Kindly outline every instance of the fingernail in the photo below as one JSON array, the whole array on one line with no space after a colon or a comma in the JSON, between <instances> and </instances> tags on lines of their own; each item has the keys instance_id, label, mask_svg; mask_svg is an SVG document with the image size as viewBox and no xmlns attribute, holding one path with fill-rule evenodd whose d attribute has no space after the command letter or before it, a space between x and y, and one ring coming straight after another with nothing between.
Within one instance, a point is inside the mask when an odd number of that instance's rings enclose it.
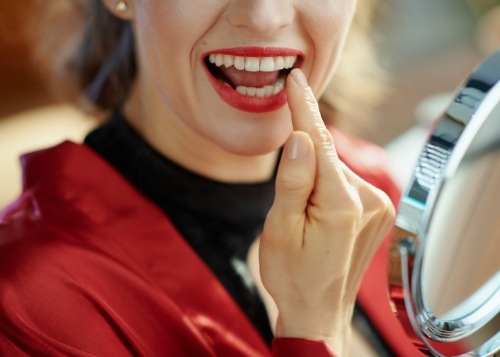
<instances>
[{"instance_id":1,"label":"fingernail","mask_svg":"<svg viewBox=\"0 0 500 357\"><path fill-rule=\"evenodd\" d=\"M293 70L292 70L291 74L297 84L302 87L305 88L309 87L305 76L301 70L295 69Z\"/></svg>"},{"instance_id":2,"label":"fingernail","mask_svg":"<svg viewBox=\"0 0 500 357\"><path fill-rule=\"evenodd\" d=\"M301 135L297 133L292 133L292 134L287 143L286 149L286 153L288 158L294 160L300 159L306 156L309 148L309 143L306 135Z\"/></svg>"}]
</instances>

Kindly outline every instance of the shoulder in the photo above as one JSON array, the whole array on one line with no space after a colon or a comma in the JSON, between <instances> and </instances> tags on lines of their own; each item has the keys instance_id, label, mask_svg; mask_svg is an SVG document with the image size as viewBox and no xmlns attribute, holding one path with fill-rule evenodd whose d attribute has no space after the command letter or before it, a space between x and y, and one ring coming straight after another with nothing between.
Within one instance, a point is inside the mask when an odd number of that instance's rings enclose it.
<instances>
[{"instance_id":1,"label":"shoulder","mask_svg":"<svg viewBox=\"0 0 500 357\"><path fill-rule=\"evenodd\" d=\"M87 176L92 176L89 166L100 166L84 146L67 142L58 146L26 155L22 158L23 168L23 191L20 197L0 212L0 307L5 315L16 319L24 313L27 320L36 319L37 316L57 316L57 320L65 321L67 317L77 315L86 309L79 308L70 313L74 307L92 303L82 287L98 291L97 286L119 269L120 262L126 261L126 256L119 249L114 249L116 232L105 225L106 218L111 218L113 211L105 218L106 208L97 209L97 197L91 195L93 185ZM80 164L82 171L70 166ZM61 306L53 302L64 302ZM42 324L42 318L35 324Z\"/></svg>"},{"instance_id":2,"label":"shoulder","mask_svg":"<svg viewBox=\"0 0 500 357\"><path fill-rule=\"evenodd\" d=\"M92 258L85 249L68 243L58 233L44 227L43 222L16 221L0 228L0 333L3 337L2 347L8 351L20 349L31 355L41 354L52 355L78 355L75 350L86 350L88 346L84 344L85 338L93 338L103 342L99 336L106 336L113 342L113 335L96 312L95 302L86 291L90 287L85 287L89 269Z\"/></svg>"},{"instance_id":3,"label":"shoulder","mask_svg":"<svg viewBox=\"0 0 500 357\"><path fill-rule=\"evenodd\" d=\"M113 236L107 236L103 229L86 232L80 228L69 230L63 224L54 225L40 218L25 215L0 226L0 337L0 353L21 350L28 355L106 355L121 356L130 355L128 340L138 336L138 327L151 339L155 336L151 329L159 327L155 317L162 312L164 325L182 320L177 318L168 297L162 296L167 308L159 304L159 292L151 284L148 276L136 263L133 256L120 247ZM141 307L141 314L137 314L132 307ZM142 322L145 314L148 320L147 326Z\"/></svg>"},{"instance_id":4,"label":"shoulder","mask_svg":"<svg viewBox=\"0 0 500 357\"><path fill-rule=\"evenodd\" d=\"M56 147L23 156L23 194L0 214L0 355L8 348L21 348L29 355L86 355L74 352L86 351L93 355L127 356L128 340L145 341L141 346L145 355L154 355L151 351L162 344L182 348L174 342L177 335L187 335L186 323L171 297L159 289L154 269L164 261L163 256L170 252L167 238L175 231L157 208L144 199L111 167L88 148L78 144L66 143ZM161 332L170 325L174 326L171 340ZM136 306L141 308L141 314L136 313Z\"/></svg>"}]
</instances>

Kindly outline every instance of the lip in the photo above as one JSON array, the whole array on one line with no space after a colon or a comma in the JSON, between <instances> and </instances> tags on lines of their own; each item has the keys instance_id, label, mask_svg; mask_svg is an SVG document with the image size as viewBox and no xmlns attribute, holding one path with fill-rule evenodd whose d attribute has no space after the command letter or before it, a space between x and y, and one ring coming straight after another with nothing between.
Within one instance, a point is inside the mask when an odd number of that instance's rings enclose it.
<instances>
[{"instance_id":1,"label":"lip","mask_svg":"<svg viewBox=\"0 0 500 357\"><path fill-rule=\"evenodd\" d=\"M224 54L237 56L258 57L286 56L296 55L303 58L303 53L300 51L295 49L275 47L236 47L234 48L218 49L206 53L202 55L202 59L203 59L211 54Z\"/></svg>"},{"instance_id":2,"label":"lip","mask_svg":"<svg viewBox=\"0 0 500 357\"><path fill-rule=\"evenodd\" d=\"M212 75L205 63L205 58L211 54L224 54L237 56L254 57L294 56L293 55L299 56L295 67L299 67L301 61L303 57L303 52L294 49L271 47L238 47L234 48L218 49L203 54L201 60L205 72L210 82L221 99L234 108L244 111L254 113L261 113L273 111L278 109L285 105L287 101L286 89L273 96L264 98L248 96L239 93L234 89L223 84Z\"/></svg>"}]
</instances>

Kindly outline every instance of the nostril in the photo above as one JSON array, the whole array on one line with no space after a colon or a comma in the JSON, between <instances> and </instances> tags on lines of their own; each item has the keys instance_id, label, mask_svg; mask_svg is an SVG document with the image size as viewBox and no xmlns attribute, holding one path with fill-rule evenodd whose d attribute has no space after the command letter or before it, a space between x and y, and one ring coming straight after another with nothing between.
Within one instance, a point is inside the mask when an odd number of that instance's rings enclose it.
<instances>
[{"instance_id":1,"label":"nostril","mask_svg":"<svg viewBox=\"0 0 500 357\"><path fill-rule=\"evenodd\" d=\"M276 1L262 0L256 0L254 1L235 1L228 13L228 21L232 26L240 28L245 28L251 32L266 34L267 33L272 33L292 23L294 19L293 9L290 9L286 6L279 6Z\"/></svg>"}]
</instances>

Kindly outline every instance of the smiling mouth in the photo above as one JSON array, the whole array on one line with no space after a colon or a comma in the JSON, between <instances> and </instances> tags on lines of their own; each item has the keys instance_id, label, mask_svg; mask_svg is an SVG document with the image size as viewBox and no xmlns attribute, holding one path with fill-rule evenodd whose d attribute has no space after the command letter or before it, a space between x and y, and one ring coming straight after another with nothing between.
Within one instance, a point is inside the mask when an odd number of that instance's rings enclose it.
<instances>
[{"instance_id":1,"label":"smiling mouth","mask_svg":"<svg viewBox=\"0 0 500 357\"><path fill-rule=\"evenodd\" d=\"M238 56L227 54L213 53L204 57L204 62L212 76L224 85L233 89L239 94L250 97L267 98L274 96L284 91L286 78L292 69L297 66L300 59L297 55L260 57Z\"/></svg>"}]
</instances>

